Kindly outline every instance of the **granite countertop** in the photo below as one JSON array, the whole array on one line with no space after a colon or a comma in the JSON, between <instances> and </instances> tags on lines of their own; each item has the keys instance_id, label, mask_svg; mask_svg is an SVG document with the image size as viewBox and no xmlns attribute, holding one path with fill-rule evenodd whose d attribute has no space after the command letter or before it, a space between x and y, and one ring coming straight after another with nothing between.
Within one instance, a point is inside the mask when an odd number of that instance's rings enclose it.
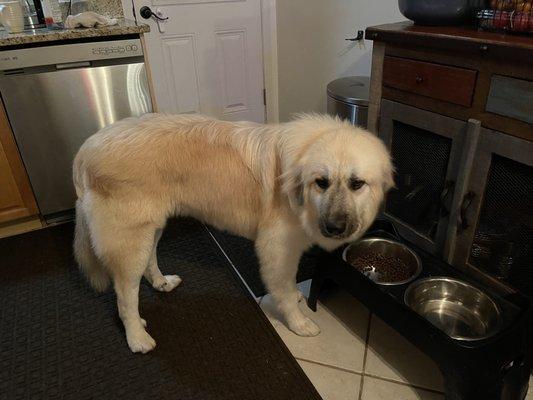
<instances>
[{"instance_id":1,"label":"granite countertop","mask_svg":"<svg viewBox=\"0 0 533 400\"><path fill-rule=\"evenodd\" d=\"M58 41L94 37L98 37L120 35L145 33L150 31L149 25L143 24L138 24L133 21L125 19L119 19L118 25L95 28L83 28L56 30L50 30L45 28L41 29L24 31L23 33L9 34L4 30L0 30L0 47L52 41Z\"/></svg>"}]
</instances>

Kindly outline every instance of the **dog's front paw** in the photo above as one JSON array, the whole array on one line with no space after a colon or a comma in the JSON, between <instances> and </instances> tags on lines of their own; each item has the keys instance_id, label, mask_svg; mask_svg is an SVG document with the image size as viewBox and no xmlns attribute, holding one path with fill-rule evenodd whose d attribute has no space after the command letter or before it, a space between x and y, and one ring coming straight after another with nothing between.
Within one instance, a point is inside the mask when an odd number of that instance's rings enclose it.
<instances>
[{"instance_id":1,"label":"dog's front paw","mask_svg":"<svg viewBox=\"0 0 533 400\"><path fill-rule=\"evenodd\" d=\"M127 334L127 342L129 347L132 352L136 353L140 352L144 354L154 349L156 345L155 340L144 330L140 330L134 333Z\"/></svg>"},{"instance_id":2,"label":"dog's front paw","mask_svg":"<svg viewBox=\"0 0 533 400\"><path fill-rule=\"evenodd\" d=\"M303 317L293 319L288 321L288 325L289 329L295 333L300 336L311 337L316 336L320 333L320 329L310 318L302 316Z\"/></svg>"},{"instance_id":3,"label":"dog's front paw","mask_svg":"<svg viewBox=\"0 0 533 400\"><path fill-rule=\"evenodd\" d=\"M170 292L182 282L182 279L177 275L165 275L158 279L153 282L153 286L156 290L164 292Z\"/></svg>"}]
</instances>

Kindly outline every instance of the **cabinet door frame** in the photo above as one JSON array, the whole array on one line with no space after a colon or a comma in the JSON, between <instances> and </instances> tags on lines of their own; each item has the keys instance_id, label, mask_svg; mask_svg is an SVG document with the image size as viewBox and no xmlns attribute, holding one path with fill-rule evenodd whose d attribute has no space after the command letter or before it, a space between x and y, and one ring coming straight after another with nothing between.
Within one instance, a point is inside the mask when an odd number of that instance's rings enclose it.
<instances>
[{"instance_id":1,"label":"cabinet door frame","mask_svg":"<svg viewBox=\"0 0 533 400\"><path fill-rule=\"evenodd\" d=\"M11 170L9 171L12 175L21 199L21 203L11 208L0 211L0 224L23 218L37 215L39 212L27 174L22 160L18 150L4 106L2 99L0 97L0 151L3 151Z\"/></svg>"},{"instance_id":2,"label":"cabinet door frame","mask_svg":"<svg viewBox=\"0 0 533 400\"><path fill-rule=\"evenodd\" d=\"M464 148L466 134L468 130L468 123L464 121L455 119L432 112L384 99L382 102L379 132L379 136L385 143L387 147L391 149L394 125L394 120L425 130L452 140L445 181L457 182L461 169L462 154L469 149ZM419 232L409 225L390 214L385 209L384 215L395 223L400 234L407 240L417 244L425 250L436 255L442 255L444 251L448 228L448 217L440 218L434 240Z\"/></svg>"},{"instance_id":3,"label":"cabinet door frame","mask_svg":"<svg viewBox=\"0 0 533 400\"><path fill-rule=\"evenodd\" d=\"M448 260L451 264L479 277L488 283L496 283L502 288L509 292L516 291L504 283L469 263L470 250L473 243L474 235L477 228L493 155L502 156L533 168L533 142L529 141L500 132L481 127L478 143L476 147L470 172L463 193L456 193L457 197L464 198L466 193L475 193L472 201L465 214L467 219L470 223L468 227L459 233L456 225L449 233L448 241L456 243L450 250Z\"/></svg>"}]
</instances>

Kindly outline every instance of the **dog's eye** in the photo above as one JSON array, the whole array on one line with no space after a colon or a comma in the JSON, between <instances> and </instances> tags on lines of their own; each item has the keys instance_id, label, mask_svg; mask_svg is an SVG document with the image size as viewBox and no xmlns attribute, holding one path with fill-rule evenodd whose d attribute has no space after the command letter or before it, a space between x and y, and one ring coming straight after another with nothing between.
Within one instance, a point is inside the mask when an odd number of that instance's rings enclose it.
<instances>
[{"instance_id":1,"label":"dog's eye","mask_svg":"<svg viewBox=\"0 0 533 400\"><path fill-rule=\"evenodd\" d=\"M357 179L350 179L349 184L350 189L354 191L359 190L365 183L365 181Z\"/></svg>"},{"instance_id":2,"label":"dog's eye","mask_svg":"<svg viewBox=\"0 0 533 400\"><path fill-rule=\"evenodd\" d=\"M328 179L323 177L321 178L317 178L315 181L316 185L320 188L325 190L326 189L329 187L330 183Z\"/></svg>"}]
</instances>

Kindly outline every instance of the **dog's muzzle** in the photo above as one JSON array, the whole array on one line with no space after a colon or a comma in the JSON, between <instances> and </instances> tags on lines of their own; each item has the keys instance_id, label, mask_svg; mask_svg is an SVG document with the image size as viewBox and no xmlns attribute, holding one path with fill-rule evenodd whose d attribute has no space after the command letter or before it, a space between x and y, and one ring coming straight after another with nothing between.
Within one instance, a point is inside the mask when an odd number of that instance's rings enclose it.
<instances>
[{"instance_id":1,"label":"dog's muzzle","mask_svg":"<svg viewBox=\"0 0 533 400\"><path fill-rule=\"evenodd\" d=\"M353 233L352 224L350 224L346 215L338 215L322 220L320 224L320 229L323 236L329 238L343 239L349 236Z\"/></svg>"}]
</instances>

